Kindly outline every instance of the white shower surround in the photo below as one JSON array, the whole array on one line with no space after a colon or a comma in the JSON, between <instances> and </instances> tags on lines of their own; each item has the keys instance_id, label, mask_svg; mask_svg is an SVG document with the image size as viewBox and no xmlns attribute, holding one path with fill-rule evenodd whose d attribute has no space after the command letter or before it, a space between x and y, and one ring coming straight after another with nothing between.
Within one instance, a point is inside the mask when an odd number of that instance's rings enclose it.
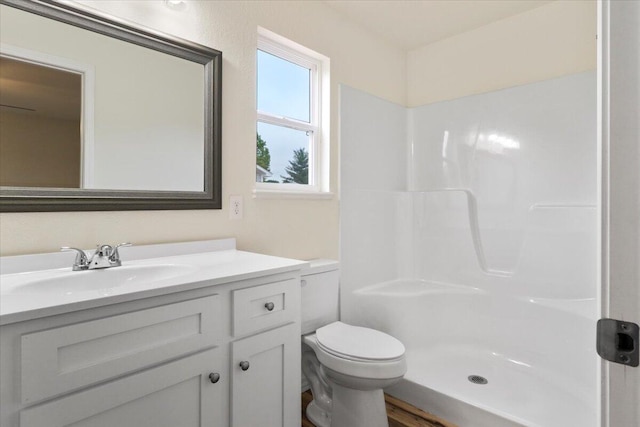
<instances>
[{"instance_id":1,"label":"white shower surround","mask_svg":"<svg viewBox=\"0 0 640 427\"><path fill-rule=\"evenodd\" d=\"M565 425L595 426L599 417L599 363L592 344L597 317L596 106L596 72L587 72L475 96L408 109L347 87L341 87L341 304L343 321L381 329L401 339L407 347L409 369L405 381L390 392L463 426L529 425L550 427ZM466 377L475 374L488 377L488 385L471 384Z\"/></svg>"}]
</instances>

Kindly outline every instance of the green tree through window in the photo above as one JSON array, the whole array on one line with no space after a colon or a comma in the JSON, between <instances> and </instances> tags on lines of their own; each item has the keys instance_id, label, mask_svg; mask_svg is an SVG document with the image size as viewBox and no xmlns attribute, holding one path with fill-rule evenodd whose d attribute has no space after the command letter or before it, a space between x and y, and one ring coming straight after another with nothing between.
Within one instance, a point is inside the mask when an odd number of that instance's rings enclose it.
<instances>
[{"instance_id":1,"label":"green tree through window","mask_svg":"<svg viewBox=\"0 0 640 427\"><path fill-rule=\"evenodd\" d=\"M293 159L289 161L289 165L285 169L288 176L281 176L283 183L289 183L308 184L308 172L309 168L308 163L308 152L304 147L299 149L295 149L293 153Z\"/></svg>"},{"instance_id":2,"label":"green tree through window","mask_svg":"<svg viewBox=\"0 0 640 427\"><path fill-rule=\"evenodd\" d=\"M270 166L271 158L269 150L266 145L266 141L263 140L261 136L257 132L257 150L256 159L257 165L261 167L270 172Z\"/></svg>"}]
</instances>

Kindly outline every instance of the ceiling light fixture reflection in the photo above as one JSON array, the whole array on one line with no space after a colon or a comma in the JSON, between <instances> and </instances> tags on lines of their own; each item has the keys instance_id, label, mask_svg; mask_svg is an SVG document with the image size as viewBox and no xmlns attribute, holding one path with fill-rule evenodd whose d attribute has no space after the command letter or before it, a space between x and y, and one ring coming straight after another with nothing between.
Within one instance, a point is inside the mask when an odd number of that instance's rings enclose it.
<instances>
[{"instance_id":1,"label":"ceiling light fixture reflection","mask_svg":"<svg viewBox=\"0 0 640 427\"><path fill-rule=\"evenodd\" d=\"M500 145L505 148L514 149L520 149L520 143L516 140L500 135L496 134L492 134L487 137L490 142L496 143Z\"/></svg>"},{"instance_id":2,"label":"ceiling light fixture reflection","mask_svg":"<svg viewBox=\"0 0 640 427\"><path fill-rule=\"evenodd\" d=\"M442 150L442 158L445 159L447 158L447 151L449 139L449 131L445 130L444 132Z\"/></svg>"},{"instance_id":3,"label":"ceiling light fixture reflection","mask_svg":"<svg viewBox=\"0 0 640 427\"><path fill-rule=\"evenodd\" d=\"M487 136L479 133L476 147L480 150L484 150L496 154L504 154L505 149L516 150L520 149L520 142L512 138L494 133Z\"/></svg>"},{"instance_id":4,"label":"ceiling light fixture reflection","mask_svg":"<svg viewBox=\"0 0 640 427\"><path fill-rule=\"evenodd\" d=\"M164 0L165 6L172 9L176 10L180 10L185 9L186 5L184 0Z\"/></svg>"}]
</instances>

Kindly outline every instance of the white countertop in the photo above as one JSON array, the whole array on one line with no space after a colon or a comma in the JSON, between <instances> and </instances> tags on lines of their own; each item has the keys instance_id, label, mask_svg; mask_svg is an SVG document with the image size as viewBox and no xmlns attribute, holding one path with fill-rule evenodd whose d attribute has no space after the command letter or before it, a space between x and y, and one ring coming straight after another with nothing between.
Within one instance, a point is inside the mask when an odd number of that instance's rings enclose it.
<instances>
[{"instance_id":1,"label":"white countertop","mask_svg":"<svg viewBox=\"0 0 640 427\"><path fill-rule=\"evenodd\" d=\"M308 262L276 257L229 249L206 252L138 259L130 261L123 255L123 266L102 270L82 271L72 272L71 267L21 272L0 275L0 325L6 324L144 298L216 285L268 275L303 269L308 266ZM125 269L151 269L155 266L168 266L178 266L180 274L140 281L131 280L119 286L99 289L84 290L76 288L71 291L47 289L43 292L36 292L23 285L53 277L61 277L60 283L67 277L81 275L109 274L108 270ZM150 252L157 256L158 251Z\"/></svg>"}]
</instances>

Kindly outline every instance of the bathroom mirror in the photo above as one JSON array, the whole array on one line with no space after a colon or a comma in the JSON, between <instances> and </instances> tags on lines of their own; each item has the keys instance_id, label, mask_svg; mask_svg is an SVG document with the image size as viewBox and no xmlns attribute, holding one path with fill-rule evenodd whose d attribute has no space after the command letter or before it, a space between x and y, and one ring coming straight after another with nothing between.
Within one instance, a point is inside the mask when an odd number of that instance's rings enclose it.
<instances>
[{"instance_id":1,"label":"bathroom mirror","mask_svg":"<svg viewBox=\"0 0 640 427\"><path fill-rule=\"evenodd\" d=\"M221 209L221 52L112 18L83 7L46 0L0 0L0 211L76 211L99 210Z\"/></svg>"}]
</instances>

